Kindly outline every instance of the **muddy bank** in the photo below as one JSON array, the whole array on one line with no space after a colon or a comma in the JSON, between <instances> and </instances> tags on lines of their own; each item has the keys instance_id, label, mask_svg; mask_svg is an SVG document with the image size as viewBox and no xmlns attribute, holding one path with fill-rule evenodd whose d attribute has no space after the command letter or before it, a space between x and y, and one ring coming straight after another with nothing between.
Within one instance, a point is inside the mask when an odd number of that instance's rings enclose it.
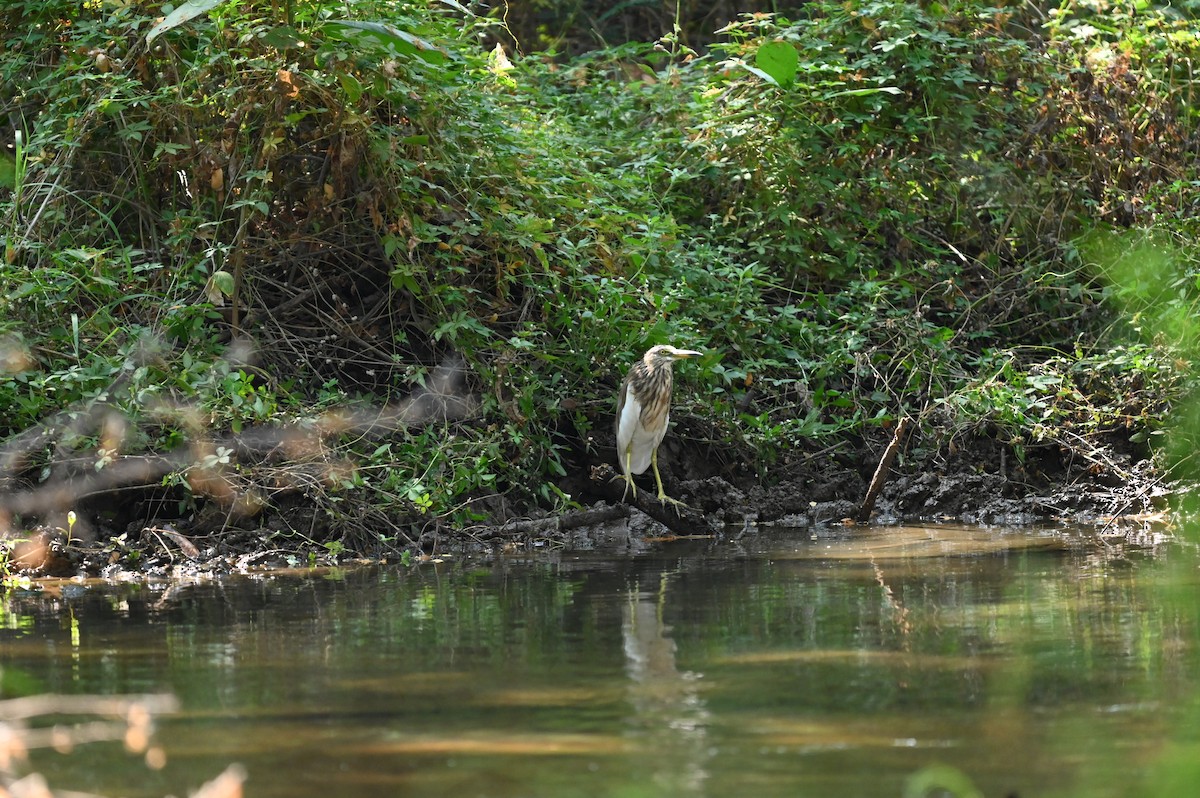
<instances>
[{"instance_id":1,"label":"muddy bank","mask_svg":"<svg viewBox=\"0 0 1200 798\"><path fill-rule=\"evenodd\" d=\"M654 496L653 479L644 479L636 497L624 494L622 481L601 461L562 483L582 507L560 515L510 508L493 522L462 529L443 528L431 522L394 537L369 529L333 538L334 529L346 519L331 519L320 505L294 497L242 523L215 505L189 517L131 521L118 528L101 523L68 544L66 530L43 526L11 552L13 570L34 575L109 577L166 576L334 564L358 559L408 563L449 554L483 554L557 547L637 546L644 542L683 536L707 536L719 541L733 539L766 525L808 529L856 523L882 448L878 443L834 456L796 456L769 485L753 476L702 475L705 462L678 441L661 461L668 492L684 505L660 504ZM1014 525L1061 521L1105 525L1106 539L1142 530L1141 524L1112 525L1112 519L1153 519L1164 515L1172 489L1160 481L1149 458L1140 457L1120 440L1087 458L1049 449L1015 462L1005 446L982 438L973 445L917 461L900 458L888 472L868 519L873 523L892 524L935 521Z\"/></svg>"},{"instance_id":2,"label":"muddy bank","mask_svg":"<svg viewBox=\"0 0 1200 798\"><path fill-rule=\"evenodd\" d=\"M985 437L924 458L898 458L882 473L880 490L866 513L863 506L887 441L880 440L829 456L800 454L773 474L771 480L733 479L722 475L696 476L698 457L677 456L665 466L663 473L684 475L677 483L668 479L668 492L699 512L693 514L662 511L653 499L637 502L637 508L677 533L696 527L710 532L754 523L801 527L869 521L886 524L931 521L1019 525L1064 520L1080 523L1106 522L1114 518L1158 517L1166 511L1174 486L1164 483L1147 452L1129 442L1125 436L1115 436L1101 448L1092 448L1085 455L1051 446L1029 452L1020 460L1006 446ZM621 500L619 479L602 496L607 502ZM601 466L592 470L593 484L611 474L611 469Z\"/></svg>"}]
</instances>

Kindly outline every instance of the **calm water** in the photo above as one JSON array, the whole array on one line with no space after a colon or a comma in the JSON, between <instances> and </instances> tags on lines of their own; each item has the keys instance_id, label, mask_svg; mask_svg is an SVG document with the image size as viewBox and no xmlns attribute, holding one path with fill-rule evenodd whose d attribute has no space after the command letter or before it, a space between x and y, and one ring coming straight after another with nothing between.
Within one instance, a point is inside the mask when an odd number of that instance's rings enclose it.
<instances>
[{"instance_id":1,"label":"calm water","mask_svg":"<svg viewBox=\"0 0 1200 798\"><path fill-rule=\"evenodd\" d=\"M1094 544L1070 545L1051 532L938 527L760 535L737 542L679 541L627 556L549 552L532 557L256 577L177 585L62 585L7 598L0 631L0 665L6 694L174 692L182 711L159 719L156 738L168 755L165 767L152 771L114 742L84 745L68 755L44 752L33 760L55 788L132 796L183 795L236 761L246 767L248 796L900 796L909 775L931 764L948 764L968 775L988 796L1129 795L1196 714L1189 710L1198 688L1195 561L1181 543L1154 554L1115 556Z\"/></svg>"}]
</instances>

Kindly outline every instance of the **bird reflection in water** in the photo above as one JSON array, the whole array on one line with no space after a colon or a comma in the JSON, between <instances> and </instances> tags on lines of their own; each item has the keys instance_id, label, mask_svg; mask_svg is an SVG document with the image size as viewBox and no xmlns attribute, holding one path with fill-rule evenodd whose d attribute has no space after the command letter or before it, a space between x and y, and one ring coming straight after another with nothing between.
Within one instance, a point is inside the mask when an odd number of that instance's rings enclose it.
<instances>
[{"instance_id":1,"label":"bird reflection in water","mask_svg":"<svg viewBox=\"0 0 1200 798\"><path fill-rule=\"evenodd\" d=\"M656 590L630 589L622 610L622 634L628 682L627 694L632 713L628 720L634 738L645 738L644 750L651 754L651 779L664 795L701 794L709 775L705 762L713 755L706 737L710 714L701 695L701 674L679 669L676 660L676 645L663 618L671 573L662 573Z\"/></svg>"}]
</instances>

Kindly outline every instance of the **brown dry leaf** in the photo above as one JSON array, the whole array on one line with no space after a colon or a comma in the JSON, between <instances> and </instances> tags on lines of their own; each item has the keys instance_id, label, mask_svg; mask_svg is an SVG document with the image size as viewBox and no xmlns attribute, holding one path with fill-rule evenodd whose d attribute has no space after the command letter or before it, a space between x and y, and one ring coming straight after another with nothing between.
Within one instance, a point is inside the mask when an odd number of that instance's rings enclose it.
<instances>
[{"instance_id":1,"label":"brown dry leaf","mask_svg":"<svg viewBox=\"0 0 1200 798\"><path fill-rule=\"evenodd\" d=\"M161 528L162 534L168 538L178 546L183 554L190 559L195 560L200 559L200 550L186 536L170 528Z\"/></svg>"},{"instance_id":2,"label":"brown dry leaf","mask_svg":"<svg viewBox=\"0 0 1200 798\"><path fill-rule=\"evenodd\" d=\"M50 743L56 752L63 755L70 754L74 749L74 742L68 730L60 726L56 726L51 731L51 736Z\"/></svg>"},{"instance_id":3,"label":"brown dry leaf","mask_svg":"<svg viewBox=\"0 0 1200 798\"><path fill-rule=\"evenodd\" d=\"M144 752L148 748L149 740L148 731L146 727L138 726L130 726L125 733L124 740L125 747L128 752L136 754Z\"/></svg>"},{"instance_id":4,"label":"brown dry leaf","mask_svg":"<svg viewBox=\"0 0 1200 798\"><path fill-rule=\"evenodd\" d=\"M214 499L221 504L226 506L236 498L233 485L228 479L208 468L190 469L187 475L187 482L193 494Z\"/></svg>"},{"instance_id":5,"label":"brown dry leaf","mask_svg":"<svg viewBox=\"0 0 1200 798\"><path fill-rule=\"evenodd\" d=\"M18 729L6 723L0 723L0 771L11 771L17 763L25 761L28 753L27 749Z\"/></svg>"},{"instance_id":6,"label":"brown dry leaf","mask_svg":"<svg viewBox=\"0 0 1200 798\"><path fill-rule=\"evenodd\" d=\"M30 369L35 364L26 346L16 337L6 335L0 339L0 373L13 374Z\"/></svg>"},{"instance_id":7,"label":"brown dry leaf","mask_svg":"<svg viewBox=\"0 0 1200 798\"><path fill-rule=\"evenodd\" d=\"M299 95L299 90L293 80L291 71L280 69L277 72L277 87L281 94L290 99L296 99Z\"/></svg>"},{"instance_id":8,"label":"brown dry leaf","mask_svg":"<svg viewBox=\"0 0 1200 798\"><path fill-rule=\"evenodd\" d=\"M44 777L38 773L32 773L8 785L8 793L14 798L54 798L54 794L50 790Z\"/></svg>"},{"instance_id":9,"label":"brown dry leaf","mask_svg":"<svg viewBox=\"0 0 1200 798\"><path fill-rule=\"evenodd\" d=\"M50 555L48 541L45 537L40 535L29 539L18 541L12 548L9 557L10 563L14 564L21 570L39 570L44 567Z\"/></svg>"},{"instance_id":10,"label":"brown dry leaf","mask_svg":"<svg viewBox=\"0 0 1200 798\"><path fill-rule=\"evenodd\" d=\"M246 772L242 766L235 764L228 766L224 772L211 781L203 785L197 792L193 794L191 798L242 798L243 794L242 786L246 778Z\"/></svg>"},{"instance_id":11,"label":"brown dry leaf","mask_svg":"<svg viewBox=\"0 0 1200 798\"><path fill-rule=\"evenodd\" d=\"M161 747L155 746L150 748L146 751L145 758L146 766L152 770L161 770L167 765L167 757L165 751Z\"/></svg>"}]
</instances>

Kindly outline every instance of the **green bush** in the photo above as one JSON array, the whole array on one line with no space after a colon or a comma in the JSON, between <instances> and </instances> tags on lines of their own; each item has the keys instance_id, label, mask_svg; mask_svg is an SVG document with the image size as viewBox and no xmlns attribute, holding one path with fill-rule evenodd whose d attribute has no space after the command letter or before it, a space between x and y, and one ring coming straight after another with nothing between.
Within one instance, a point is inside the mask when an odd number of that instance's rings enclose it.
<instances>
[{"instance_id":1,"label":"green bush","mask_svg":"<svg viewBox=\"0 0 1200 798\"><path fill-rule=\"evenodd\" d=\"M567 59L493 49L496 24L449 2L381 2L338 10L314 2L186 5L165 17L141 4L76 6L47 0L6 5L0 69L17 147L3 165L2 400L6 435L102 406L127 419L122 456L167 457L163 483L212 503L215 483L283 505L292 493L324 506L336 531L372 522L411 533L474 522L533 504L561 510L590 462L607 459L613 397L625 370L648 345L668 341L707 353L679 374L676 418L703 422L706 434L770 482L781 456L873 441L898 416L920 418L918 451L935 451L967 430L1023 446L1034 440L1090 448L1122 423L1142 436L1158 429L1156 414L1186 387L1171 368L1171 341L1131 343L1115 336L1112 288L1079 238L1099 226L1160 225L1168 236L1189 236L1194 172L1185 147L1195 128L1185 78L1196 38L1164 9L1118 28L1058 11L1044 25L980 3L807 3L794 17L750 14L727 25L710 51L689 50L678 33ZM1175 287L1181 312L1191 308L1195 277L1186 261ZM107 451L99 422L78 423L78 435ZM1107 394L1084 376L1096 368L1111 376ZM1120 145L1125 158L1102 162L1096 149ZM271 459L303 437L289 467ZM55 449L46 442L31 463L53 462ZM33 490L36 468L17 474ZM1152 385L1164 402L1142 400Z\"/></svg>"}]
</instances>

